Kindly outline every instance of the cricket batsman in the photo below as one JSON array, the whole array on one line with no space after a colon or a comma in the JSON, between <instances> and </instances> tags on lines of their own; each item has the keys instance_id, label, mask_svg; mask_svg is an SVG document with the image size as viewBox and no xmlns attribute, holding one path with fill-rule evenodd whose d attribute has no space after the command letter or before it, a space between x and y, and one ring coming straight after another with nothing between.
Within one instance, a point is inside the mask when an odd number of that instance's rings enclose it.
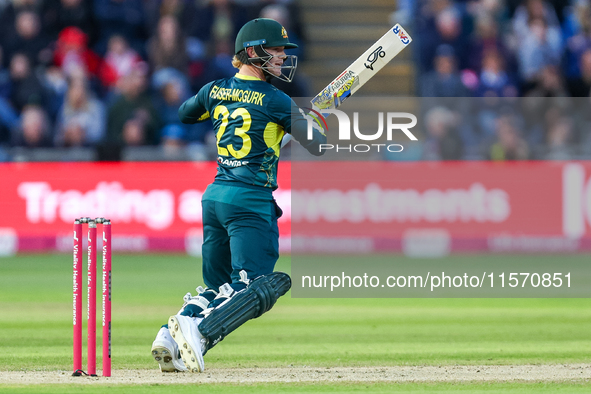
<instances>
[{"instance_id":1,"label":"cricket batsman","mask_svg":"<svg viewBox=\"0 0 591 394\"><path fill-rule=\"evenodd\" d=\"M163 372L185 371L200 372L204 370L203 355L226 336L250 319L258 317L270 309L291 287L291 279L287 274L273 271L279 255L278 246L279 235L277 221L282 214L271 193L277 188L277 171L282 139L287 132L313 155L321 155L319 145L326 143L326 136L318 123L314 123L309 136L307 117L304 111L298 108L290 97L270 84L271 78L278 78L290 83L297 66L297 56L285 55L285 49L298 47L290 42L285 28L275 20L260 18L246 23L237 34L233 64L239 70L235 77L208 82L195 96L180 105L179 116L182 122L191 124L211 119L217 139L218 169L213 183L208 186L202 198L203 226L203 278L207 288L197 287L198 295L185 294L183 307L160 330L152 346L152 354Z\"/></svg>"}]
</instances>

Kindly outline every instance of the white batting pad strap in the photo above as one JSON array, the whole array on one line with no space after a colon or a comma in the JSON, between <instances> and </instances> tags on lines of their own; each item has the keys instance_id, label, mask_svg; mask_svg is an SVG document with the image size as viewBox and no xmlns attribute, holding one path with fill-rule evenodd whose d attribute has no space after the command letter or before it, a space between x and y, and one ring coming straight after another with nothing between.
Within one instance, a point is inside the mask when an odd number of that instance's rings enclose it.
<instances>
[{"instance_id":1,"label":"white batting pad strap","mask_svg":"<svg viewBox=\"0 0 591 394\"><path fill-rule=\"evenodd\" d=\"M189 304L195 305L205 310L208 306L209 304L209 300L208 302L207 298L200 296L196 297L194 297L186 304L190 305Z\"/></svg>"},{"instance_id":2,"label":"white batting pad strap","mask_svg":"<svg viewBox=\"0 0 591 394\"><path fill-rule=\"evenodd\" d=\"M181 314L185 307L190 304L198 306L202 308L202 309L206 309L209 305L209 301L205 297L199 296L194 297L189 291L183 298L184 302L182 306L177 314ZM206 291L200 286L195 290L200 294ZM212 293L218 294L216 291L209 289L208 290L214 292Z\"/></svg>"},{"instance_id":3,"label":"white batting pad strap","mask_svg":"<svg viewBox=\"0 0 591 394\"><path fill-rule=\"evenodd\" d=\"M234 289L227 283L226 283L219 287L219 293L215 298L216 300L220 299L224 299L223 302L216 306L216 308L218 308L226 304L236 293ZM203 313L206 311L202 312Z\"/></svg>"},{"instance_id":4,"label":"white batting pad strap","mask_svg":"<svg viewBox=\"0 0 591 394\"><path fill-rule=\"evenodd\" d=\"M247 286L250 282L250 280L248 279L247 272L245 270L241 270L239 273L240 277L240 281L246 284Z\"/></svg>"},{"instance_id":5,"label":"white batting pad strap","mask_svg":"<svg viewBox=\"0 0 591 394\"><path fill-rule=\"evenodd\" d=\"M226 283L219 287L219 293L216 297L216 298L220 298L222 297L226 298L231 297L234 292L234 289L227 283Z\"/></svg>"},{"instance_id":6,"label":"white batting pad strap","mask_svg":"<svg viewBox=\"0 0 591 394\"><path fill-rule=\"evenodd\" d=\"M178 313L176 314L180 314L184 309L186 305L190 302L193 297L191 293L189 292L183 296L183 304L180 309Z\"/></svg>"},{"instance_id":7,"label":"white batting pad strap","mask_svg":"<svg viewBox=\"0 0 591 394\"><path fill-rule=\"evenodd\" d=\"M193 298L191 293L189 292L187 293L183 296L183 298L184 302L183 307Z\"/></svg>"},{"instance_id":8,"label":"white batting pad strap","mask_svg":"<svg viewBox=\"0 0 591 394\"><path fill-rule=\"evenodd\" d=\"M215 308L207 308L205 309L200 313L204 316L205 319Z\"/></svg>"},{"instance_id":9,"label":"white batting pad strap","mask_svg":"<svg viewBox=\"0 0 591 394\"><path fill-rule=\"evenodd\" d=\"M206 291L202 286L198 286L196 289L196 290L198 294L199 295L205 292ZM216 293L217 296L217 292L215 292L216 291L210 289L210 290Z\"/></svg>"}]
</instances>

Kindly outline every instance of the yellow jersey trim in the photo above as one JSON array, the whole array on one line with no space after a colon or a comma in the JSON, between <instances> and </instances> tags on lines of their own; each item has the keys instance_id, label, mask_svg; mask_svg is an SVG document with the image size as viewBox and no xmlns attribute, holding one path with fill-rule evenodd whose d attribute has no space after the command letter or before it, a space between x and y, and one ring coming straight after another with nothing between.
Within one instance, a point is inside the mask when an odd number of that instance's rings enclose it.
<instances>
[{"instance_id":1,"label":"yellow jersey trim","mask_svg":"<svg viewBox=\"0 0 591 394\"><path fill-rule=\"evenodd\" d=\"M257 77L245 75L238 73L236 73L235 76L236 78L246 80L250 80L261 81L261 79Z\"/></svg>"}]
</instances>

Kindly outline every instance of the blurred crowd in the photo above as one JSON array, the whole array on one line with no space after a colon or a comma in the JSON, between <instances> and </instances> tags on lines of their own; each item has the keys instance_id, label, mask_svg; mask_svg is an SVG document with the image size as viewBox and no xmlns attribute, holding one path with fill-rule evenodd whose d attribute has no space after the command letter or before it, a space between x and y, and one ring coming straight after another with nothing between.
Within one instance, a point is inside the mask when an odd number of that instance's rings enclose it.
<instances>
[{"instance_id":1,"label":"blurred crowd","mask_svg":"<svg viewBox=\"0 0 591 394\"><path fill-rule=\"evenodd\" d=\"M160 145L170 151L187 146L197 147L195 159L208 159L199 148L206 143L211 130L209 122L196 125L184 125L179 122L177 112L179 105L209 81L234 75L231 59L234 53L234 37L244 23L259 16L270 17L279 21L289 30L291 41L302 44L303 38L296 5L288 0L0 0L0 161L12 159L9 152L15 148L90 147L100 152L99 159L118 160L122 148ZM303 55L304 45L293 54Z\"/></svg>"},{"instance_id":2,"label":"blurred crowd","mask_svg":"<svg viewBox=\"0 0 591 394\"><path fill-rule=\"evenodd\" d=\"M423 97L472 98L457 100L426 100L423 110L426 140L420 151L408 152L408 158L433 160L482 159L498 160L591 158L591 1L587 0L434 0L425 1L400 0L398 10L392 16L393 21L408 24L414 35L415 55L418 71L418 94Z\"/></svg>"},{"instance_id":3,"label":"blurred crowd","mask_svg":"<svg viewBox=\"0 0 591 394\"><path fill-rule=\"evenodd\" d=\"M169 152L190 150L190 160L212 159L216 151L205 147L215 145L210 122L187 126L178 122L178 106L210 80L231 76L237 71L231 67L235 35L244 22L259 16L275 18L288 29L291 41L301 45L293 54L305 58L305 36L297 0L0 0L0 161L15 160L14 148L83 147L98 151L98 159L118 160L126 147L160 147ZM406 150L398 159L417 160L442 160L479 159L502 160L591 158L591 0L396 0L391 22L403 24L412 35L417 97L422 97L423 142ZM275 84L293 97L307 97L312 93L300 74L295 84Z\"/></svg>"}]
</instances>

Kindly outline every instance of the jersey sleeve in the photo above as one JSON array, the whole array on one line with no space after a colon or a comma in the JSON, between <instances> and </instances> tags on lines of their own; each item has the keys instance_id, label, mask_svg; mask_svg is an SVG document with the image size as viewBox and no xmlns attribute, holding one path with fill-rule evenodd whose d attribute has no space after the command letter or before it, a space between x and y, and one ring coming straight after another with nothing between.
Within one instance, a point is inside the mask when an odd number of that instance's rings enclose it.
<instances>
[{"instance_id":1,"label":"jersey sleeve","mask_svg":"<svg viewBox=\"0 0 591 394\"><path fill-rule=\"evenodd\" d=\"M211 118L206 106L210 90L215 81L204 85L196 95L186 100L179 108L178 115L182 123L191 124L204 121Z\"/></svg>"},{"instance_id":2,"label":"jersey sleeve","mask_svg":"<svg viewBox=\"0 0 591 394\"><path fill-rule=\"evenodd\" d=\"M325 153L320 149L320 145L326 144L327 140L323 130L313 125L311 138L308 138L308 122L305 111L297 106L295 102L287 95L278 93L276 99L272 100L270 105L270 109L279 116L278 123L284 127L285 132L291 134L294 139L298 142L313 155L319 156Z\"/></svg>"}]
</instances>

